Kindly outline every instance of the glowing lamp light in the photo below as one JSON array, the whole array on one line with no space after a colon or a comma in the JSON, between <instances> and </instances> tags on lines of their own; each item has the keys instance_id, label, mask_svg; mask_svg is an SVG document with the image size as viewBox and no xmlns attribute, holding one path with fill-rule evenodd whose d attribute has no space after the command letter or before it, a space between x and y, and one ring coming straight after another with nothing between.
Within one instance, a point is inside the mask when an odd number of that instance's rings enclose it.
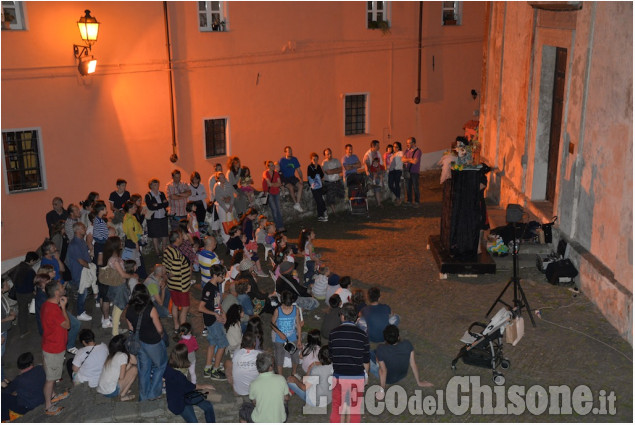
<instances>
[{"instance_id":1,"label":"glowing lamp light","mask_svg":"<svg viewBox=\"0 0 635 425\"><path fill-rule=\"evenodd\" d=\"M80 33L81 38L85 42L90 46L97 41L99 28L100 23L95 18L90 15L90 10L85 10L85 16L79 18L77 23Z\"/></svg>"},{"instance_id":2,"label":"glowing lamp light","mask_svg":"<svg viewBox=\"0 0 635 425\"><path fill-rule=\"evenodd\" d=\"M85 10L85 15L79 18L77 23L80 33L82 39L85 44L77 45L73 44L73 50L75 58L78 60L78 70L81 75L84 76L94 73L96 69L97 61L90 53L92 46L97 40L100 23L95 18L90 15L90 10Z\"/></svg>"},{"instance_id":3,"label":"glowing lamp light","mask_svg":"<svg viewBox=\"0 0 635 425\"><path fill-rule=\"evenodd\" d=\"M81 57L78 67L79 72L83 76L94 73L96 69L97 64L97 60L92 56Z\"/></svg>"}]
</instances>

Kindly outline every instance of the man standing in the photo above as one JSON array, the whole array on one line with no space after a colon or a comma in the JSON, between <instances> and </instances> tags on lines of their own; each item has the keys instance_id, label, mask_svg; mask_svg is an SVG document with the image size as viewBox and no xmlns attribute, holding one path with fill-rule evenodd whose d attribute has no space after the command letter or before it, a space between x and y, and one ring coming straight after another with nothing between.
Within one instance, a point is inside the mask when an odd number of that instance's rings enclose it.
<instances>
[{"instance_id":1,"label":"man standing","mask_svg":"<svg viewBox=\"0 0 635 425\"><path fill-rule=\"evenodd\" d=\"M73 225L79 221L80 217L80 210L78 206L74 204L70 204L67 209L68 217L65 222L65 233L66 237L69 242L73 239L74 235Z\"/></svg>"},{"instance_id":2,"label":"man standing","mask_svg":"<svg viewBox=\"0 0 635 425\"><path fill-rule=\"evenodd\" d=\"M55 197L52 202L53 210L49 211L46 215L46 221L47 227L49 231L49 235L51 236L51 232L54 225L58 223L61 219L63 221L68 218L68 214L63 205L63 200L59 197Z\"/></svg>"},{"instance_id":3,"label":"man standing","mask_svg":"<svg viewBox=\"0 0 635 425\"><path fill-rule=\"evenodd\" d=\"M54 281L59 282L62 286L62 293L65 294L65 288L61 273L65 271L64 263L60 260L57 248L51 240L48 240L43 243L42 248L43 257L42 257L40 265L42 266L47 265L51 265L55 271ZM79 321L76 317L69 313L67 314L70 321L70 330L67 342L67 351L71 354L75 354L77 350L75 346L75 342L81 326Z\"/></svg>"},{"instance_id":4,"label":"man standing","mask_svg":"<svg viewBox=\"0 0 635 425\"><path fill-rule=\"evenodd\" d=\"M285 156L280 159L279 164L282 184L286 186L294 203L294 209L300 212L304 212L300 204L303 191L303 176L298 159L292 155L292 149L289 145L284 148ZM297 172L297 178L295 175Z\"/></svg>"},{"instance_id":5,"label":"man standing","mask_svg":"<svg viewBox=\"0 0 635 425\"><path fill-rule=\"evenodd\" d=\"M191 190L189 185L181 182L181 175L180 170L176 169L172 171L172 176L173 180L167 184L166 191L169 202L170 211L170 215L172 215L172 228L176 228L181 219L186 218L187 214L186 210L186 206L188 199L191 194Z\"/></svg>"},{"instance_id":6,"label":"man standing","mask_svg":"<svg viewBox=\"0 0 635 425\"><path fill-rule=\"evenodd\" d=\"M46 381L43 388L46 415L59 415L63 408L54 404L68 397L69 392L53 395L55 381L61 379L64 366L64 357L68 336L68 331L71 327L69 318L66 311L67 299L63 294L62 285L57 281L51 281L46 285L45 290L48 299L42 306L40 312L43 330L42 341L43 360L46 377Z\"/></svg>"},{"instance_id":7,"label":"man standing","mask_svg":"<svg viewBox=\"0 0 635 425\"><path fill-rule=\"evenodd\" d=\"M198 260L200 269L201 277L201 284L203 288L211 278L211 274L210 269L212 265L216 264L220 264L220 260L214 251L217 246L217 242L215 237L211 236L206 236L204 240L204 247L198 253Z\"/></svg>"},{"instance_id":8,"label":"man standing","mask_svg":"<svg viewBox=\"0 0 635 425\"><path fill-rule=\"evenodd\" d=\"M411 137L406 141L407 149L402 159L404 164L404 174L409 175L406 179L406 201L403 203L407 205L413 201L412 194L414 191L414 202L411 204L415 207L419 206L420 199L419 184L420 163L422 152L416 145L416 141L415 137Z\"/></svg>"},{"instance_id":9,"label":"man standing","mask_svg":"<svg viewBox=\"0 0 635 425\"><path fill-rule=\"evenodd\" d=\"M15 286L18 305L18 324L20 332L20 339L29 333L28 328L28 306L33 298L34 290L34 279L36 275L33 266L39 261L39 257L37 253L31 251L26 254L25 259L16 268L11 271L10 276Z\"/></svg>"},{"instance_id":10,"label":"man standing","mask_svg":"<svg viewBox=\"0 0 635 425\"><path fill-rule=\"evenodd\" d=\"M123 218L124 214L122 210L123 206L130 198L130 193L126 189L127 181L121 178L116 181L117 190L112 192L109 196L109 201L111 210L114 214L116 216Z\"/></svg>"},{"instance_id":11,"label":"man standing","mask_svg":"<svg viewBox=\"0 0 635 425\"><path fill-rule=\"evenodd\" d=\"M334 372L333 376L332 409L329 422L361 422L361 409L365 380L369 370L370 354L368 337L365 332L356 326L357 312L355 306L349 302L342 306L341 325L332 330L329 335L329 350Z\"/></svg>"},{"instance_id":12,"label":"man standing","mask_svg":"<svg viewBox=\"0 0 635 425\"><path fill-rule=\"evenodd\" d=\"M361 164L358 157L353 153L353 148L351 144L345 144L345 155L342 159L342 165L345 171L345 175L344 175L347 187L353 184L360 184L363 180L363 176L357 172L361 169Z\"/></svg>"},{"instance_id":13,"label":"man standing","mask_svg":"<svg viewBox=\"0 0 635 425\"><path fill-rule=\"evenodd\" d=\"M79 288L83 270L88 269L91 262L89 250L84 238L86 233L86 228L82 222L76 222L73 226L74 237L71 239L67 253L66 259L66 263L70 270L72 279L71 284L74 291L78 293L76 312L78 320L83 321L91 321L92 317L85 312L85 302L87 295L87 289L85 288L83 293L79 293Z\"/></svg>"},{"instance_id":14,"label":"man standing","mask_svg":"<svg viewBox=\"0 0 635 425\"><path fill-rule=\"evenodd\" d=\"M370 144L370 148L365 154L363 158L364 166L366 170L366 175L371 175L369 170L372 164L373 160L377 159L381 165L384 165L382 155L378 151L381 143L377 140L372 140Z\"/></svg>"},{"instance_id":15,"label":"man standing","mask_svg":"<svg viewBox=\"0 0 635 425\"><path fill-rule=\"evenodd\" d=\"M165 249L163 256L163 264L168 276L168 282L167 284L173 304L172 311L175 333L178 333L179 326L186 322L190 303L189 293L191 276L191 268L189 262L178 248L182 243L182 238L180 232L174 230L169 233L170 246ZM179 307L181 308L180 314Z\"/></svg>"}]
</instances>

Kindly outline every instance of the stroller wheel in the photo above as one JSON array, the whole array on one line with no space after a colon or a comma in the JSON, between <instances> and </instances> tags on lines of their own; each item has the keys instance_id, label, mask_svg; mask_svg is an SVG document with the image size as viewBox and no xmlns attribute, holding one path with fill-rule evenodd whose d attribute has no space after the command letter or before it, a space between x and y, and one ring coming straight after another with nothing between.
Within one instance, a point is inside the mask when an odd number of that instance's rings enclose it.
<instances>
[{"instance_id":1,"label":"stroller wheel","mask_svg":"<svg viewBox=\"0 0 635 425\"><path fill-rule=\"evenodd\" d=\"M500 364L501 368L506 369L507 369L511 366L511 362L507 359L503 359Z\"/></svg>"},{"instance_id":2,"label":"stroller wheel","mask_svg":"<svg viewBox=\"0 0 635 425\"><path fill-rule=\"evenodd\" d=\"M505 381L505 377L501 374L496 372L494 372L493 379L494 383L499 386L504 385Z\"/></svg>"}]
</instances>

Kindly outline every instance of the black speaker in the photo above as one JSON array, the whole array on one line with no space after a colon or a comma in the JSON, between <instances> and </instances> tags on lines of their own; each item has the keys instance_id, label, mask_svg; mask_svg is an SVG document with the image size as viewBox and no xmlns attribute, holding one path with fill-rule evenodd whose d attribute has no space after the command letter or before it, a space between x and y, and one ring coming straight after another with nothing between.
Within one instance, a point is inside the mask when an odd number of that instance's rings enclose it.
<instances>
[{"instance_id":1,"label":"black speaker","mask_svg":"<svg viewBox=\"0 0 635 425\"><path fill-rule=\"evenodd\" d=\"M517 223L522 222L524 211L520 205L516 204L508 204L506 211L506 221L509 223Z\"/></svg>"}]
</instances>

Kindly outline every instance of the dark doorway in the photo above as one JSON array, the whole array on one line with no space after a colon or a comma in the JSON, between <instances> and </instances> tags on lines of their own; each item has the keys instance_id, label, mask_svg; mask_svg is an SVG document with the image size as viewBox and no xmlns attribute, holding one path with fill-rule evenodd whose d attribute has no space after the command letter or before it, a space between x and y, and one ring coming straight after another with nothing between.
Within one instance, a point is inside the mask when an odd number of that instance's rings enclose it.
<instances>
[{"instance_id":1,"label":"dark doorway","mask_svg":"<svg viewBox=\"0 0 635 425\"><path fill-rule=\"evenodd\" d=\"M559 153L560 151L560 137L563 111L564 95L566 71L567 49L563 48L557 48L553 91L551 123L550 129L549 144L548 169L546 197L548 201L554 202L557 179Z\"/></svg>"}]
</instances>

